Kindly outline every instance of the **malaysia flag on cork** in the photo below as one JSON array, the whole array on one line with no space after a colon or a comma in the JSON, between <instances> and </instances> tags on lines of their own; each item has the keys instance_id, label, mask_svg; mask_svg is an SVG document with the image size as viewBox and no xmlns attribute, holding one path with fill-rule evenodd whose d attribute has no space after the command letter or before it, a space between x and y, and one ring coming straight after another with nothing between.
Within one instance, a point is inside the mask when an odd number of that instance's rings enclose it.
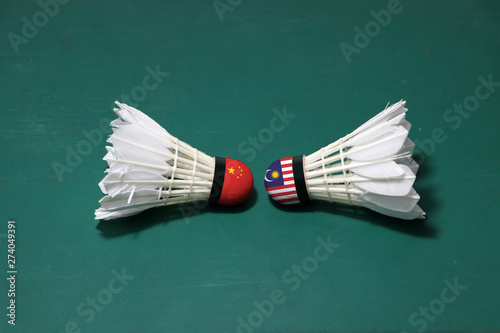
<instances>
[{"instance_id":1,"label":"malaysia flag on cork","mask_svg":"<svg viewBox=\"0 0 500 333\"><path fill-rule=\"evenodd\" d=\"M283 158L274 162L265 173L265 187L269 194L274 200L283 204L295 204L300 202L297 193L294 179L292 163L293 156L287 158Z\"/></svg>"}]
</instances>

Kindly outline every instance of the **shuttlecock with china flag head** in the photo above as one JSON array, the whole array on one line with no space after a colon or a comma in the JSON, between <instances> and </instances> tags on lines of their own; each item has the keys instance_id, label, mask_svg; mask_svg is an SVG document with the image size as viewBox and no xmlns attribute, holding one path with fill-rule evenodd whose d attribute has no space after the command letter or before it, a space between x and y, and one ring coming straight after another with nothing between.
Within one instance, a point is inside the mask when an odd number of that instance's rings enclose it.
<instances>
[{"instance_id":1,"label":"shuttlecock with china flag head","mask_svg":"<svg viewBox=\"0 0 500 333\"><path fill-rule=\"evenodd\" d=\"M231 158L211 157L173 136L148 116L140 111L123 103L116 102L118 108L113 109L119 118L111 122L113 133L107 141L113 145L105 148L109 151L104 158L108 164L107 174L99 184L105 196L99 201L101 206L95 212L95 219L111 219L133 215L150 208L200 201L208 201L226 206L238 205L247 199L253 189L253 177L249 168L242 162Z\"/></svg>"},{"instance_id":2,"label":"shuttlecock with china flag head","mask_svg":"<svg viewBox=\"0 0 500 333\"><path fill-rule=\"evenodd\" d=\"M425 218L425 213L417 204L420 198L413 186L419 165L412 159L414 144L408 137L411 125L405 118L406 114L405 101L401 101L385 109L348 135L309 155L284 158L276 161L267 169L264 179L266 188L272 199L283 204L293 204L315 200L320 200L365 207L385 215L408 220Z\"/></svg>"}]
</instances>

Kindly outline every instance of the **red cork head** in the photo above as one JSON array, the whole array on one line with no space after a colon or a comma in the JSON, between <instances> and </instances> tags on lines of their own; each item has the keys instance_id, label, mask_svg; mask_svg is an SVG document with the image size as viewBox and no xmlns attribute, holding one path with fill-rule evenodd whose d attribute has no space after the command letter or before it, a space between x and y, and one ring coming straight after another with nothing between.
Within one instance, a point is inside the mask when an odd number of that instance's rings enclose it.
<instances>
[{"instance_id":1,"label":"red cork head","mask_svg":"<svg viewBox=\"0 0 500 333\"><path fill-rule=\"evenodd\" d=\"M246 200L252 191L253 187L253 176L250 170L243 162L230 158L226 158L226 164L224 180L220 199L218 203L222 205L231 206L240 204Z\"/></svg>"},{"instance_id":2,"label":"red cork head","mask_svg":"<svg viewBox=\"0 0 500 333\"><path fill-rule=\"evenodd\" d=\"M243 162L234 159L215 157L216 160L214 174L214 178L210 195L210 201L223 205L230 206L237 205L246 200L252 191L253 187L253 176L250 170Z\"/></svg>"}]
</instances>

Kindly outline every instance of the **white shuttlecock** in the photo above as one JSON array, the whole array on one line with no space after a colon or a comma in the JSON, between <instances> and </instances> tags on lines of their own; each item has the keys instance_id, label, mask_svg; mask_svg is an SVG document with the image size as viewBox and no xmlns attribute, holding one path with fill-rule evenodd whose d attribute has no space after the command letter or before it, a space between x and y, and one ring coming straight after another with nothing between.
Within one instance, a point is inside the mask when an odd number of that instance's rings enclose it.
<instances>
[{"instance_id":1,"label":"white shuttlecock","mask_svg":"<svg viewBox=\"0 0 500 333\"><path fill-rule=\"evenodd\" d=\"M209 156L185 143L170 134L153 120L139 110L116 101L118 108L114 109L119 118L111 122L113 133L108 140L113 146L106 146L108 152L104 158L108 163L107 176L98 184L105 195L100 201L101 207L95 211L95 219L112 219L132 215L153 207L186 203L198 201L209 201L224 205L235 205L244 201L253 189L253 175L244 163L234 159Z\"/></svg>"},{"instance_id":2,"label":"white shuttlecock","mask_svg":"<svg viewBox=\"0 0 500 333\"><path fill-rule=\"evenodd\" d=\"M417 204L420 198L413 186L419 165L411 158L415 144L407 137L411 126L405 119L406 112L405 101L400 101L384 110L350 134L309 155L285 158L275 161L265 172L265 185L270 197L283 204L292 204L314 200L321 200L365 207L385 215L408 220L425 218L425 213Z\"/></svg>"}]
</instances>

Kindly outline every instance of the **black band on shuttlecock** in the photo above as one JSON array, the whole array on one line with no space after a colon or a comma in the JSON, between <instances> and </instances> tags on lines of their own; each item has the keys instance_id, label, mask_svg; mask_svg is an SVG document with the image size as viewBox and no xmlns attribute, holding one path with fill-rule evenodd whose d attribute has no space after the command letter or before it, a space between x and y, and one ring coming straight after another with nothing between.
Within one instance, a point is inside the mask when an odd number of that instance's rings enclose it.
<instances>
[{"instance_id":1,"label":"black band on shuttlecock","mask_svg":"<svg viewBox=\"0 0 500 333\"><path fill-rule=\"evenodd\" d=\"M310 201L306 185L305 178L304 168L303 164L304 156L294 156L292 159L292 164L295 186L298 198L300 202L306 202Z\"/></svg>"},{"instance_id":2,"label":"black band on shuttlecock","mask_svg":"<svg viewBox=\"0 0 500 333\"><path fill-rule=\"evenodd\" d=\"M224 182L225 174L226 162L226 158L215 157L215 161L214 176L211 190L209 198L210 202L218 203L220 199Z\"/></svg>"}]
</instances>

